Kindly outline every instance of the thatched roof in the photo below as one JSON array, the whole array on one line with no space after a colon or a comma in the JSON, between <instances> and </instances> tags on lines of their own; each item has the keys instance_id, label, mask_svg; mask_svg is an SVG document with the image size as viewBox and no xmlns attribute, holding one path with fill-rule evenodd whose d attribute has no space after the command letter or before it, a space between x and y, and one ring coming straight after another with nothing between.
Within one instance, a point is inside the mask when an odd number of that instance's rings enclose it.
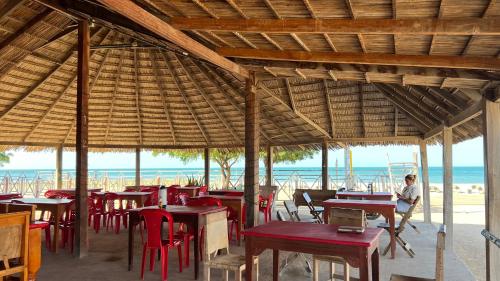
<instances>
[{"instance_id":1,"label":"thatched roof","mask_svg":"<svg viewBox=\"0 0 500 281\"><path fill-rule=\"evenodd\" d=\"M249 69L257 71L261 101L261 143L277 145L317 143L326 138L335 143L363 144L367 139L383 143L413 143L476 104L484 90L498 85L499 75L496 70L394 66L354 63L303 62L262 59L244 56L234 60ZM231 73L187 53L183 49L141 29L120 25L108 19L94 17L96 24L91 30L91 44L89 120L89 144L94 149L114 149L135 147L158 148L236 147L244 144L244 83ZM75 145L75 122L77 43L75 24L67 15L52 10L34 1L0 1L0 146L4 148L32 144L52 146L63 144L70 147ZM191 37L222 53L248 50L264 50L318 52L346 52L390 54L468 56L488 58L496 63L500 44L497 36L479 36L390 34L366 35L361 34L275 33L197 30L185 30ZM279 19L286 18L386 18L471 17L500 16L500 5L488 6L488 1L469 1L467 6L439 5L440 1L416 1L398 3L397 8L391 7L391 1L354 2L338 1L194 1L141 0L136 2L175 26L189 18ZM454 141L460 141L480 135L481 120L475 116L454 129ZM101 6L91 1L72 1L84 5ZM431 133L428 141L436 141ZM75 11L82 14L91 13L86 11Z\"/></svg>"}]
</instances>

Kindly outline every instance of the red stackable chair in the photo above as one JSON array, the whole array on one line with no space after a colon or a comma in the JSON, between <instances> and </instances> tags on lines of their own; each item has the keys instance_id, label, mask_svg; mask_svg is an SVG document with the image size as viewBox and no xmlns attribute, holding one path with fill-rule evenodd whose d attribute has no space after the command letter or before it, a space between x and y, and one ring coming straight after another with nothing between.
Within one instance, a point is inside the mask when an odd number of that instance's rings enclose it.
<instances>
[{"instance_id":1,"label":"red stackable chair","mask_svg":"<svg viewBox=\"0 0 500 281\"><path fill-rule=\"evenodd\" d=\"M188 201L191 200L190 196L189 194L184 192L179 192L181 193L177 193L175 203L174 201L174 205L181 205L186 206Z\"/></svg>"},{"instance_id":2,"label":"red stackable chair","mask_svg":"<svg viewBox=\"0 0 500 281\"><path fill-rule=\"evenodd\" d=\"M145 205L146 206L158 206L159 202L159 186L144 186L140 187L140 189L141 192L152 192L150 197L146 200Z\"/></svg>"},{"instance_id":3,"label":"red stackable chair","mask_svg":"<svg viewBox=\"0 0 500 281\"><path fill-rule=\"evenodd\" d=\"M228 236L229 236L229 240L232 240L233 234L233 229L237 228L236 229L236 236L237 240L239 240L241 235L239 230L237 226L240 220L236 211L232 208L228 208L228 222L230 222L231 223ZM242 215L242 224L245 224L246 220L246 204L243 204Z\"/></svg>"},{"instance_id":4,"label":"red stackable chair","mask_svg":"<svg viewBox=\"0 0 500 281\"><path fill-rule=\"evenodd\" d=\"M177 188L179 186L177 185L173 185L167 188L167 205L177 205L176 203L177 199L176 197L179 192Z\"/></svg>"},{"instance_id":5,"label":"red stackable chair","mask_svg":"<svg viewBox=\"0 0 500 281\"><path fill-rule=\"evenodd\" d=\"M91 224L91 220L93 223L93 227L96 233L99 233L100 228L101 224L101 217L104 217L103 221L104 219L105 221L105 210L103 205L103 201L101 197L96 195L93 192L88 198L88 209L89 207L88 216L88 223L89 227Z\"/></svg>"},{"instance_id":6,"label":"red stackable chair","mask_svg":"<svg viewBox=\"0 0 500 281\"><path fill-rule=\"evenodd\" d=\"M271 221L271 216L272 214L271 209L273 201L273 193L270 193L267 198L263 197L264 196L259 195L259 211L263 213L264 215L264 219L265 223L269 223L267 222Z\"/></svg>"},{"instance_id":7,"label":"red stackable chair","mask_svg":"<svg viewBox=\"0 0 500 281\"><path fill-rule=\"evenodd\" d=\"M201 186L199 189L199 195L208 195L208 186Z\"/></svg>"},{"instance_id":8,"label":"red stackable chair","mask_svg":"<svg viewBox=\"0 0 500 281\"><path fill-rule=\"evenodd\" d=\"M120 208L117 209L115 206L115 201L120 201L120 198L118 194L114 193L106 193L105 196L106 205L106 209L104 215L106 222L106 231L108 231L110 226L115 228L116 235L117 234L118 234L120 230L121 216L122 216ZM113 222L114 219L114 224Z\"/></svg>"},{"instance_id":9,"label":"red stackable chair","mask_svg":"<svg viewBox=\"0 0 500 281\"><path fill-rule=\"evenodd\" d=\"M168 250L177 247L179 259L179 271L182 272L182 247L181 240L174 238L173 227L173 216L165 210L161 209L145 209L140 211L140 215L144 218L147 230L147 239L143 246L143 250L141 266L141 278L144 279L144 272L147 250L150 250L150 271L154 270L155 253L158 248L160 251L161 260L162 280L167 280L168 270ZM168 240L163 240L161 236L162 223L165 218L169 225L168 230Z\"/></svg>"}]
</instances>

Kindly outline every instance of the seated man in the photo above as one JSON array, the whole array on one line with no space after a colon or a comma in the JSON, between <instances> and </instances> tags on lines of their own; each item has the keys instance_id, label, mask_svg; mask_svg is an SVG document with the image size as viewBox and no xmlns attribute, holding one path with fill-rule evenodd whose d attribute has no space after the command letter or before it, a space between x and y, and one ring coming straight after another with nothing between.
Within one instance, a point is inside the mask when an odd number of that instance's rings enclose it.
<instances>
[{"instance_id":1,"label":"seated man","mask_svg":"<svg viewBox=\"0 0 500 281\"><path fill-rule=\"evenodd\" d=\"M402 192L401 194L397 193L396 194L398 199L397 202L396 212L400 213L404 213L408 211L409 208L414 202L419 195L419 191L417 186L415 185L416 175L413 175L409 174L405 176L405 182L406 186L404 187Z\"/></svg>"}]
</instances>

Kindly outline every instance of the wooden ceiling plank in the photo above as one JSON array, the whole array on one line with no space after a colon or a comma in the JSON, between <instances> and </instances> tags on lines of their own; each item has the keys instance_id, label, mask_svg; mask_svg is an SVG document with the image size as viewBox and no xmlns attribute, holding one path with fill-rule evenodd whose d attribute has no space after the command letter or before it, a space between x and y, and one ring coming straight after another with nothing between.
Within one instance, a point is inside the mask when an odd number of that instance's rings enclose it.
<instances>
[{"instance_id":1,"label":"wooden ceiling plank","mask_svg":"<svg viewBox=\"0 0 500 281\"><path fill-rule=\"evenodd\" d=\"M453 68L472 69L495 70L500 70L500 59L488 57L456 56L432 55L434 56L420 55L384 54L374 53L352 53L326 52L284 51L240 48L217 48L216 50L220 55L228 57L285 61L298 61L307 62L330 63L364 64L409 66L422 67Z\"/></svg>"},{"instance_id":2,"label":"wooden ceiling plank","mask_svg":"<svg viewBox=\"0 0 500 281\"><path fill-rule=\"evenodd\" d=\"M173 124L170 113L169 108L165 94L166 90L163 84L160 79L160 74L157 62L157 59L152 50L149 51L149 52L155 78L156 82L158 86L161 100L163 105L163 109L169 125L170 132L172 137L173 142L174 146L177 142L175 134L175 130ZM157 51L161 52L161 49Z\"/></svg>"},{"instance_id":3,"label":"wooden ceiling plank","mask_svg":"<svg viewBox=\"0 0 500 281\"><path fill-rule=\"evenodd\" d=\"M210 143L208 136L199 120L186 95L183 88L181 87L182 83L179 79L178 75L175 74L173 66L164 52L161 52L161 53L166 64L171 77L173 79L179 94L181 95L185 104L198 127L207 145L211 144Z\"/></svg>"},{"instance_id":4,"label":"wooden ceiling plank","mask_svg":"<svg viewBox=\"0 0 500 281\"><path fill-rule=\"evenodd\" d=\"M245 78L249 78L249 72L237 64L219 55L210 49L201 44L182 32L174 28L170 25L162 20L146 11L131 1L113 0L99 0L97 1L105 5L142 26L185 49L185 50L226 70L234 73L241 77Z\"/></svg>"},{"instance_id":5,"label":"wooden ceiling plank","mask_svg":"<svg viewBox=\"0 0 500 281\"><path fill-rule=\"evenodd\" d=\"M434 45L435 45L436 36L437 35L433 34L431 40L430 45L429 43L428 55L432 55ZM438 15L437 18L440 19L442 18L442 15L444 11L444 7L443 2L446 0L440 0L439 3Z\"/></svg>"},{"instance_id":6,"label":"wooden ceiling plank","mask_svg":"<svg viewBox=\"0 0 500 281\"><path fill-rule=\"evenodd\" d=\"M75 54L74 52L76 49L76 44L68 50L64 55L64 58L62 63L53 68L42 78L29 88L29 90L20 96L13 102L7 106L7 108L3 110L0 114L0 122L6 116L20 103L41 87L41 86L63 67ZM104 29L100 29L100 30L96 32L91 36L91 40Z\"/></svg>"},{"instance_id":7,"label":"wooden ceiling plank","mask_svg":"<svg viewBox=\"0 0 500 281\"><path fill-rule=\"evenodd\" d=\"M212 101L212 100L204 88L198 81L192 72L185 64L179 56L174 54L176 58L187 77L194 85L197 90L201 95L205 101L210 107L222 123L235 139L236 143L242 143L240 137L234 129L218 109L216 105Z\"/></svg>"},{"instance_id":8,"label":"wooden ceiling plank","mask_svg":"<svg viewBox=\"0 0 500 281\"><path fill-rule=\"evenodd\" d=\"M474 35L471 35L465 45L464 49L463 49L461 54L464 55L466 55L470 48L473 43L478 37ZM482 15L480 16L483 18L487 17L490 9L494 4L496 1L497 0L490 0L488 4L483 11Z\"/></svg>"}]
</instances>

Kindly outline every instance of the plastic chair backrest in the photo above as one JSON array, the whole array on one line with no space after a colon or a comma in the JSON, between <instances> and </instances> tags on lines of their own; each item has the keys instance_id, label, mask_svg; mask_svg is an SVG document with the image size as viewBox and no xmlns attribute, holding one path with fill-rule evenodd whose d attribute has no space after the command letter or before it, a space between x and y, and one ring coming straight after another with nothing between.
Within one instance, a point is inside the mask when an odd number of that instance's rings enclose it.
<instances>
[{"instance_id":1,"label":"plastic chair backrest","mask_svg":"<svg viewBox=\"0 0 500 281\"><path fill-rule=\"evenodd\" d=\"M190 195L187 193L181 192L176 195L175 205L181 205L186 206L188 202L190 199Z\"/></svg>"},{"instance_id":2,"label":"plastic chair backrest","mask_svg":"<svg viewBox=\"0 0 500 281\"><path fill-rule=\"evenodd\" d=\"M204 185L205 186L202 186L199 188L199 192L202 193L207 193L208 191L208 186Z\"/></svg>"},{"instance_id":3,"label":"plastic chair backrest","mask_svg":"<svg viewBox=\"0 0 500 281\"><path fill-rule=\"evenodd\" d=\"M178 190L176 186L171 186L167 188L167 204L170 205L175 205L176 203L176 197L179 191Z\"/></svg>"},{"instance_id":4,"label":"plastic chair backrest","mask_svg":"<svg viewBox=\"0 0 500 281\"><path fill-rule=\"evenodd\" d=\"M342 226L365 227L365 211L360 209L336 208L331 208L330 210L328 223L330 224Z\"/></svg>"},{"instance_id":5,"label":"plastic chair backrest","mask_svg":"<svg viewBox=\"0 0 500 281\"><path fill-rule=\"evenodd\" d=\"M403 216L399 224L398 231L398 232L402 232L404 229L407 222L411 217L413 212L417 205L420 200L420 196L417 196L413 203L408 210Z\"/></svg>"},{"instance_id":6,"label":"plastic chair backrest","mask_svg":"<svg viewBox=\"0 0 500 281\"><path fill-rule=\"evenodd\" d=\"M273 193L269 193L268 197L266 198L260 195L259 196L259 208L262 209L268 209L272 206L273 198Z\"/></svg>"},{"instance_id":7,"label":"plastic chair backrest","mask_svg":"<svg viewBox=\"0 0 500 281\"><path fill-rule=\"evenodd\" d=\"M216 206L220 207L223 205L222 204L221 200L216 198L210 197L200 197L198 198L190 198L187 202L186 206Z\"/></svg>"},{"instance_id":8,"label":"plastic chair backrest","mask_svg":"<svg viewBox=\"0 0 500 281\"><path fill-rule=\"evenodd\" d=\"M171 214L165 210L161 209L144 209L140 211L140 216L144 218L147 230L147 246L150 248L160 248L162 245L162 240L161 236L162 226L164 219L166 219L168 226L168 237L170 246L173 247L174 243L173 234L173 218Z\"/></svg>"},{"instance_id":9,"label":"plastic chair backrest","mask_svg":"<svg viewBox=\"0 0 500 281\"><path fill-rule=\"evenodd\" d=\"M115 206L115 200L119 200L120 198L118 194L109 192L110 193L106 192L108 193L105 193L105 197L107 210L109 212L113 211L116 209Z\"/></svg>"},{"instance_id":10,"label":"plastic chair backrest","mask_svg":"<svg viewBox=\"0 0 500 281\"><path fill-rule=\"evenodd\" d=\"M284 203L284 205L290 217L291 221L300 222L301 220L298 214L298 209L294 202L290 200L285 200Z\"/></svg>"},{"instance_id":11,"label":"plastic chair backrest","mask_svg":"<svg viewBox=\"0 0 500 281\"><path fill-rule=\"evenodd\" d=\"M436 265L435 280L438 281L444 281L444 257L445 243L446 231L446 227L445 225L441 225L439 230L437 234L436 257Z\"/></svg>"},{"instance_id":12,"label":"plastic chair backrest","mask_svg":"<svg viewBox=\"0 0 500 281\"><path fill-rule=\"evenodd\" d=\"M151 192L151 193L150 197L146 200L145 205L146 206L157 206L159 203L159 186L146 186L144 187L140 187L140 191L143 192Z\"/></svg>"}]
</instances>

